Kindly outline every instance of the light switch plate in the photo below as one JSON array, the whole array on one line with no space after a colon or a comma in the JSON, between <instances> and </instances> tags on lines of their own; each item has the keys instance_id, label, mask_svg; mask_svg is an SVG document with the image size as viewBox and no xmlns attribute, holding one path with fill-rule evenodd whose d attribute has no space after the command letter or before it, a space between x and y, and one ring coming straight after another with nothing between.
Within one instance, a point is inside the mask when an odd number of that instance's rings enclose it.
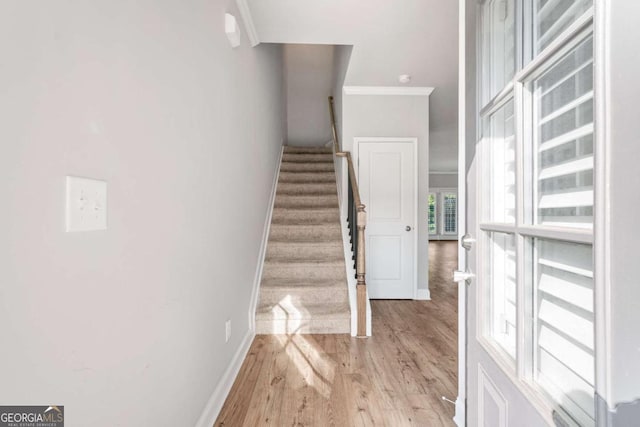
<instances>
[{"instance_id":1,"label":"light switch plate","mask_svg":"<svg viewBox=\"0 0 640 427\"><path fill-rule=\"evenodd\" d=\"M66 176L66 231L71 232L84 231L103 230L107 230L107 184L105 181L71 176Z\"/></svg>"}]
</instances>

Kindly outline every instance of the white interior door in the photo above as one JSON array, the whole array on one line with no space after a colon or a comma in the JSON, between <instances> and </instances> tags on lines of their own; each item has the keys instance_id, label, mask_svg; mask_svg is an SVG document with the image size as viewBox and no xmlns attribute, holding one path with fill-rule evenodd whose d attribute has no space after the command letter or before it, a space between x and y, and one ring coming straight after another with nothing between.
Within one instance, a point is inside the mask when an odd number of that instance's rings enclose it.
<instances>
[{"instance_id":1,"label":"white interior door","mask_svg":"<svg viewBox=\"0 0 640 427\"><path fill-rule=\"evenodd\" d=\"M385 140L358 141L359 184L362 202L366 205L367 217L366 244L367 285L370 298L377 299L414 299L416 286L415 263L417 236L415 219L416 215L416 141L396 140Z\"/></svg>"},{"instance_id":2,"label":"white interior door","mask_svg":"<svg viewBox=\"0 0 640 427\"><path fill-rule=\"evenodd\" d=\"M472 236L466 251L461 248L467 271L466 302L466 346L466 422L467 426L591 426L595 425L594 272L593 266L594 156L598 142L594 139L593 54L592 1L548 2L533 0L533 8L518 8L516 0L487 0L462 2L466 7L465 28L472 31L476 41L466 46L466 84L478 90L466 90L466 94L475 93L478 99L466 98L466 118L463 173L466 179L466 232ZM480 62L475 64L477 48Z\"/></svg>"}]
</instances>

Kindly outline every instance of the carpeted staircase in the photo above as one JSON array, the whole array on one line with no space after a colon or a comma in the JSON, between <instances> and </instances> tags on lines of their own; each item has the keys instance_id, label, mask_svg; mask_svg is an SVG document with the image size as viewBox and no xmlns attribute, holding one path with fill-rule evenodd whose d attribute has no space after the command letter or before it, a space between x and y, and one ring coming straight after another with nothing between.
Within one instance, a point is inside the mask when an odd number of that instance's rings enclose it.
<instances>
[{"instance_id":1,"label":"carpeted staircase","mask_svg":"<svg viewBox=\"0 0 640 427\"><path fill-rule=\"evenodd\" d=\"M256 334L331 333L350 333L350 311L332 150L321 147L298 147L286 146L284 150L263 271L256 317Z\"/></svg>"}]
</instances>

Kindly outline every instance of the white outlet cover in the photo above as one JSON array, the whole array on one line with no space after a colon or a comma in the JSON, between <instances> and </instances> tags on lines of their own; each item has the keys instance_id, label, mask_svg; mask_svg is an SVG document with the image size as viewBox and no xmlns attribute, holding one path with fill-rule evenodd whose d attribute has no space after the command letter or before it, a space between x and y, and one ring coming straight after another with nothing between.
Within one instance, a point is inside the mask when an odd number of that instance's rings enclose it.
<instances>
[{"instance_id":1,"label":"white outlet cover","mask_svg":"<svg viewBox=\"0 0 640 427\"><path fill-rule=\"evenodd\" d=\"M101 230L107 230L107 183L104 181L79 177L66 176L66 231L71 232Z\"/></svg>"}]
</instances>

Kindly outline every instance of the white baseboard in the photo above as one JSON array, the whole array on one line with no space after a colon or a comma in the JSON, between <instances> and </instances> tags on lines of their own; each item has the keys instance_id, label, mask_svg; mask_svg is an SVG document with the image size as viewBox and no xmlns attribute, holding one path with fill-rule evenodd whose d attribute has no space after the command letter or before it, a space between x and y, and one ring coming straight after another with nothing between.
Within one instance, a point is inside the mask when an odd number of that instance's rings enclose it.
<instances>
[{"instance_id":1,"label":"white baseboard","mask_svg":"<svg viewBox=\"0 0 640 427\"><path fill-rule=\"evenodd\" d=\"M415 300L431 300L430 296L430 292L429 289L417 289L416 292L416 296Z\"/></svg>"},{"instance_id":2,"label":"white baseboard","mask_svg":"<svg viewBox=\"0 0 640 427\"><path fill-rule=\"evenodd\" d=\"M271 223L276 194L277 186L279 179L280 168L284 151L284 144L281 148L280 157L279 157L273 182L269 205L269 209L265 220L261 245L258 258L258 264L257 264L249 310L249 328L253 333L255 330L255 315L259 294L259 290L263 269Z\"/></svg>"},{"instance_id":3,"label":"white baseboard","mask_svg":"<svg viewBox=\"0 0 640 427\"><path fill-rule=\"evenodd\" d=\"M198 420L195 427L209 427L213 426L234 383L255 336L252 330L248 330L239 347L234 355L228 368L224 373L214 391L208 401L202 414Z\"/></svg>"},{"instance_id":4,"label":"white baseboard","mask_svg":"<svg viewBox=\"0 0 640 427\"><path fill-rule=\"evenodd\" d=\"M456 235L430 235L429 237L429 241L449 241L458 240L458 236Z\"/></svg>"},{"instance_id":5,"label":"white baseboard","mask_svg":"<svg viewBox=\"0 0 640 427\"><path fill-rule=\"evenodd\" d=\"M455 402L455 414L453 418L454 423L459 427L464 427L465 423L465 402L459 397L458 397Z\"/></svg>"}]
</instances>

